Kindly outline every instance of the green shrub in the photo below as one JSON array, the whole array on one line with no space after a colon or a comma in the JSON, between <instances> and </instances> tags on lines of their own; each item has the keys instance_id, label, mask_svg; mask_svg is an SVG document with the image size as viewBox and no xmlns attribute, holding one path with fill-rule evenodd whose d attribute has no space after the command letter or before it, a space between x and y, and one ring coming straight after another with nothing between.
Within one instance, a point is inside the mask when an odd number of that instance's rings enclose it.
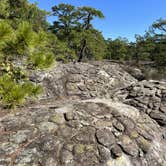
<instances>
[{"instance_id":1,"label":"green shrub","mask_svg":"<svg viewBox=\"0 0 166 166\"><path fill-rule=\"evenodd\" d=\"M8 106L8 108L16 108L17 105L21 105L25 103L26 99L26 97L33 96L35 96L41 93L42 90L40 86L33 85L32 83L28 82L23 83L19 83L13 80L12 77L7 74L0 77L0 94L2 103Z\"/></svg>"},{"instance_id":2,"label":"green shrub","mask_svg":"<svg viewBox=\"0 0 166 166\"><path fill-rule=\"evenodd\" d=\"M37 51L33 53L30 57L29 62L30 60L30 64L31 62L35 68L40 69L47 68L51 66L54 62L54 60L55 58L53 53L49 51L44 50L46 51L41 50L43 51Z\"/></svg>"},{"instance_id":3,"label":"green shrub","mask_svg":"<svg viewBox=\"0 0 166 166\"><path fill-rule=\"evenodd\" d=\"M18 25L18 28L14 29L7 20L0 20L0 92L1 102L5 105L10 108L15 108L19 105L23 105L28 97L34 97L43 91L41 87L30 82L28 76L28 71L27 69L30 65L32 69L42 69L50 67L54 62L54 55L52 51L48 49L49 41L47 35L47 33L41 30L37 32L34 31L31 24L27 22L23 21Z\"/></svg>"}]
</instances>

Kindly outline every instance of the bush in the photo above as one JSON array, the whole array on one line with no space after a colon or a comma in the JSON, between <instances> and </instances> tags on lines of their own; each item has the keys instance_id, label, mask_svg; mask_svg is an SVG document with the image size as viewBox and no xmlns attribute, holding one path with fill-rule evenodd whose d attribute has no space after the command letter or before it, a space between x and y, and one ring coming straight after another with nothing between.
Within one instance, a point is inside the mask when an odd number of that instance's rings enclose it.
<instances>
[{"instance_id":1,"label":"bush","mask_svg":"<svg viewBox=\"0 0 166 166\"><path fill-rule=\"evenodd\" d=\"M37 95L42 92L42 88L40 86L32 84L29 80L28 75L28 70L25 70L30 66L34 69L41 69L50 67L54 62L54 57L53 52L48 50L49 41L47 35L44 31L40 30L37 32L34 31L31 24L27 22L23 21L19 24L17 29L12 28L9 22L5 20L0 20L0 92L1 102L9 108L15 108L19 105L23 105L28 97L33 97Z\"/></svg>"},{"instance_id":2,"label":"bush","mask_svg":"<svg viewBox=\"0 0 166 166\"><path fill-rule=\"evenodd\" d=\"M31 55L29 60L35 68L40 69L47 68L51 66L52 65L55 58L53 53L49 51L44 50L46 51L41 50L43 51L37 51L35 52Z\"/></svg>"},{"instance_id":3,"label":"bush","mask_svg":"<svg viewBox=\"0 0 166 166\"><path fill-rule=\"evenodd\" d=\"M41 93L42 90L40 86L33 85L32 83L28 82L23 83L19 83L13 80L12 77L7 74L4 74L0 79L0 92L1 100L3 104L7 105L8 108L16 108L17 105L21 105L25 103L26 99L26 97L33 96L35 96Z\"/></svg>"}]
</instances>

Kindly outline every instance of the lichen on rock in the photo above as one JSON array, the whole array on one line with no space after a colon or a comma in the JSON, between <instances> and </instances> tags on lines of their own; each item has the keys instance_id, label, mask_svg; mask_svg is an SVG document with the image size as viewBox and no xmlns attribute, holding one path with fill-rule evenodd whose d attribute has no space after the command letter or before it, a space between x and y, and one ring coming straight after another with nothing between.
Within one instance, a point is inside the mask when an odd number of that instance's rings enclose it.
<instances>
[{"instance_id":1,"label":"lichen on rock","mask_svg":"<svg viewBox=\"0 0 166 166\"><path fill-rule=\"evenodd\" d=\"M44 72L39 72L30 77L32 81L39 82L44 86L45 92L38 102L26 107L16 114L10 113L0 117L0 165L7 166L12 164L18 166L23 166L28 165L36 166L40 165L45 166L131 166L139 165L154 166L164 166L166 162L166 118L165 120L166 113L165 109L166 103L166 82L140 81L134 78L117 64L113 63L99 62L92 62L94 63L59 64L51 71Z\"/></svg>"}]
</instances>

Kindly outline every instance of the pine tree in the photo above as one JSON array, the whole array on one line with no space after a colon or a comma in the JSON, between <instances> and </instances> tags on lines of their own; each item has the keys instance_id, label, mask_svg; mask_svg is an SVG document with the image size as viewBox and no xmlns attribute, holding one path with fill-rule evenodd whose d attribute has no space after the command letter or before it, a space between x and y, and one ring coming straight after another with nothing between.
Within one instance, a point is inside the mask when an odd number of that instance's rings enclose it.
<instances>
[{"instance_id":1,"label":"pine tree","mask_svg":"<svg viewBox=\"0 0 166 166\"><path fill-rule=\"evenodd\" d=\"M64 56L63 54L57 58L60 59L64 59L68 58L67 62L68 61L70 61L73 57L80 61L84 58L93 59L102 59L104 54L105 49L106 47L104 39L101 33L95 29L92 25L92 20L97 17L98 18L104 18L102 12L96 9L89 7L76 7L72 5L63 3L56 6L53 6L52 9L53 10L52 15L57 17L57 20L53 22L55 23L49 28L53 31L52 32L56 34L59 40L64 43L65 42L67 47L64 52ZM69 51L74 52L74 56L70 56L70 55ZM97 45L101 45L101 47L97 47Z\"/></svg>"},{"instance_id":2,"label":"pine tree","mask_svg":"<svg viewBox=\"0 0 166 166\"><path fill-rule=\"evenodd\" d=\"M11 26L10 22L5 20L1 20L0 23L0 92L1 102L7 106L11 108L16 108L16 106L21 105L25 103L27 97L34 96L38 95L42 91L41 87L33 84L29 81L27 69L30 65L32 69L37 69L35 68L41 69L49 67L54 63L54 55L52 51L48 50L47 46L49 45L47 33L41 30L39 32L35 32L32 27L30 23L24 21L19 24L17 29L15 29Z\"/></svg>"}]
</instances>

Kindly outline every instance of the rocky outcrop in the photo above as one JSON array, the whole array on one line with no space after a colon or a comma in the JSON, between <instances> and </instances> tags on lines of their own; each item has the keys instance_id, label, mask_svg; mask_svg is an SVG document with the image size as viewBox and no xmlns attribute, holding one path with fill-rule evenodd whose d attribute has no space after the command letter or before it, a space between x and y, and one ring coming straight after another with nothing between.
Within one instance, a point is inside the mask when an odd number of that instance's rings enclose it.
<instances>
[{"instance_id":1,"label":"rocky outcrop","mask_svg":"<svg viewBox=\"0 0 166 166\"><path fill-rule=\"evenodd\" d=\"M11 165L22 166L119 166L166 166L166 121L165 117L166 109L166 83L154 81L139 81L133 77L117 64L102 62L95 62L90 64L68 64L64 65L60 64L50 71L32 74L31 79L33 82L37 82L43 85L45 89L44 94L37 103L30 105L26 108L23 108L16 113L10 113L0 117L0 165L5 166Z\"/></svg>"},{"instance_id":2,"label":"rocky outcrop","mask_svg":"<svg viewBox=\"0 0 166 166\"><path fill-rule=\"evenodd\" d=\"M1 118L1 138L0 151L1 155L0 164L4 166L13 161L15 165L27 165L64 166L73 166L78 165L82 166L101 165L105 166L138 165L150 165L157 166L166 164L165 156L166 146L165 147L166 142L163 136L163 132L159 125L154 121L145 113L140 111L134 107L107 99L92 99L78 102L73 101L62 105L55 104L54 108L48 105L42 108L29 108L28 110L20 112L15 115L9 115Z\"/></svg>"},{"instance_id":3,"label":"rocky outcrop","mask_svg":"<svg viewBox=\"0 0 166 166\"><path fill-rule=\"evenodd\" d=\"M133 106L137 108L141 111L146 113L147 114L153 119L157 121L161 126L166 126L166 82L151 81L147 81L146 80L139 82L130 86L119 91L113 96L118 97L119 97L119 100L124 102L125 103Z\"/></svg>"},{"instance_id":4,"label":"rocky outcrop","mask_svg":"<svg viewBox=\"0 0 166 166\"><path fill-rule=\"evenodd\" d=\"M137 82L137 80L128 73L123 70L119 65L115 63L111 64L109 63L95 62L92 64L85 63L67 64L57 64L57 66L50 71L46 72L39 72L32 74L31 79L33 82L42 83L43 87L45 87L45 96L44 94L42 98L46 98L46 99L54 97L54 98L59 99L59 98L86 99L98 97L111 98L111 97L117 89L119 89L123 87L127 87L132 84Z\"/></svg>"}]
</instances>

